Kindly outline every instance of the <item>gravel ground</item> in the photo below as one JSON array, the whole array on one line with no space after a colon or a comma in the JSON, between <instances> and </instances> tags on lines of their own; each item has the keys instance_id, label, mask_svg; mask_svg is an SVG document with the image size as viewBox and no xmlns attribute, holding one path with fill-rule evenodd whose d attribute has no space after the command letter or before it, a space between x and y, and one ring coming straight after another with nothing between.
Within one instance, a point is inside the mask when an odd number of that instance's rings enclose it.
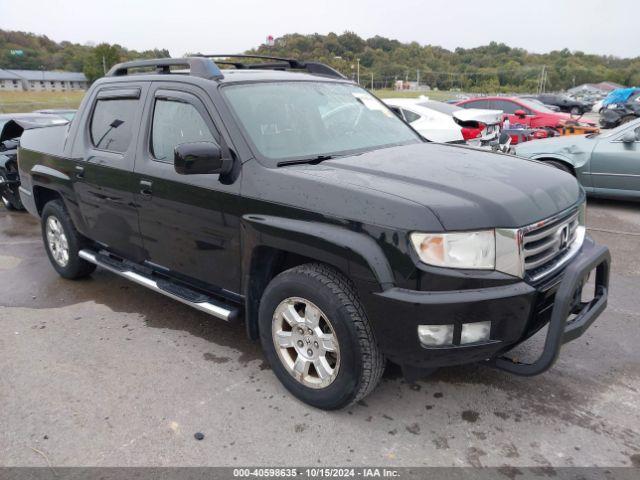
<instances>
[{"instance_id":1,"label":"gravel ground","mask_svg":"<svg viewBox=\"0 0 640 480\"><path fill-rule=\"evenodd\" d=\"M42 247L37 220L25 214L0 211L0 466L131 466L260 465L449 466L640 466L640 357L638 346L640 342L640 212L638 203L590 201L588 216L592 236L610 247L614 258L609 308L584 336L565 346L556 367L540 377L519 378L481 366L442 369L426 380L410 386L401 379L396 368L389 368L379 388L363 402L343 411L330 413L314 410L289 396L266 365L258 345L247 340L242 326L225 324L101 270L85 281L71 282L59 278L50 267ZM196 432L205 433L202 442L193 439Z\"/></svg>"}]
</instances>

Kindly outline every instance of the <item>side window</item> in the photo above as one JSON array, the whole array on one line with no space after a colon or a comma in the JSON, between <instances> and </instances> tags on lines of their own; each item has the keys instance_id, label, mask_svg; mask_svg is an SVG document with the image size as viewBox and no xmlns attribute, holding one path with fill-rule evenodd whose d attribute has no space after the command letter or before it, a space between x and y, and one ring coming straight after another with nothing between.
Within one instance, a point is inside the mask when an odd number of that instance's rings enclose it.
<instances>
[{"instance_id":1,"label":"side window","mask_svg":"<svg viewBox=\"0 0 640 480\"><path fill-rule=\"evenodd\" d=\"M156 99L152 123L151 140L151 153L155 159L164 162L173 163L174 148L181 144L195 142L207 142L218 143L204 120L196 108L192 105L183 101L168 99Z\"/></svg>"},{"instance_id":2,"label":"side window","mask_svg":"<svg viewBox=\"0 0 640 480\"><path fill-rule=\"evenodd\" d=\"M133 121L138 109L139 103L138 99L128 98L122 99L106 99L98 100L95 107L91 121L90 130L91 141L94 147L98 149L121 153L125 152L132 140L134 129Z\"/></svg>"},{"instance_id":3,"label":"side window","mask_svg":"<svg viewBox=\"0 0 640 480\"><path fill-rule=\"evenodd\" d=\"M520 105L510 101L506 100L500 100L495 102L497 109L502 111L507 114L514 114L518 110L524 110L528 115L532 113L526 108Z\"/></svg>"},{"instance_id":4,"label":"side window","mask_svg":"<svg viewBox=\"0 0 640 480\"><path fill-rule=\"evenodd\" d=\"M489 107L489 102L485 100L478 100L476 101L472 101L462 105L464 108L471 109L488 109Z\"/></svg>"},{"instance_id":5,"label":"side window","mask_svg":"<svg viewBox=\"0 0 640 480\"><path fill-rule=\"evenodd\" d=\"M417 114L411 111L402 108L402 112L407 123L412 123L416 121L421 118L420 115Z\"/></svg>"}]
</instances>

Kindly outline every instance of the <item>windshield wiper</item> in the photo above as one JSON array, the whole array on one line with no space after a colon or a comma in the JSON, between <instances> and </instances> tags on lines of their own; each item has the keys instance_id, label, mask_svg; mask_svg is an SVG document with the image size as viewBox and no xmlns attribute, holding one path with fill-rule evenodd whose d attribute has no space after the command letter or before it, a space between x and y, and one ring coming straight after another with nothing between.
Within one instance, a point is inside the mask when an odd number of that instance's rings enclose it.
<instances>
[{"instance_id":1,"label":"windshield wiper","mask_svg":"<svg viewBox=\"0 0 640 480\"><path fill-rule=\"evenodd\" d=\"M278 162L277 165L279 167L293 165L310 164L315 165L323 161L333 159L339 157L336 155L319 155L314 157L302 159L291 160Z\"/></svg>"}]
</instances>

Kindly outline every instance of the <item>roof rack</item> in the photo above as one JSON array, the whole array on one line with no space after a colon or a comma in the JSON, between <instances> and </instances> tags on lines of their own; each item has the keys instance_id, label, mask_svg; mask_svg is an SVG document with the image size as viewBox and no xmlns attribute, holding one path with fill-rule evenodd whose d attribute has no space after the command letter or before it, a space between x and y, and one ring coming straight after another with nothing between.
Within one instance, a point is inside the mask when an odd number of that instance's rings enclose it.
<instances>
[{"instance_id":1,"label":"roof rack","mask_svg":"<svg viewBox=\"0 0 640 480\"><path fill-rule=\"evenodd\" d=\"M171 67L189 67L189 75L209 79L219 79L223 78L222 73L216 64L209 59L198 57L187 57L185 58L166 58L160 59L138 60L120 63L113 66L106 74L107 77L121 76L125 76L129 75L131 69L144 68L155 68L156 73L165 74L171 73Z\"/></svg>"},{"instance_id":2,"label":"roof rack","mask_svg":"<svg viewBox=\"0 0 640 480\"><path fill-rule=\"evenodd\" d=\"M240 54L197 54L196 57L215 59L215 63L223 65L231 65L238 69L248 69L293 70L305 70L311 74L328 76L343 79L347 78L336 70L325 64L318 62L307 62L289 58L262 55ZM245 63L241 61L242 59L257 59L268 60L271 62L265 63ZM234 61L229 59L239 59L240 61Z\"/></svg>"},{"instance_id":3,"label":"roof rack","mask_svg":"<svg viewBox=\"0 0 640 480\"><path fill-rule=\"evenodd\" d=\"M142 68L154 68L157 74L171 74L171 67L189 67L189 75L209 79L220 79L224 77L218 65L231 65L237 69L295 70L305 70L310 74L327 76L336 78L345 79L346 77L336 70L325 64L317 62L305 62L294 59L270 56L229 54L216 54L208 55L199 54L184 58L171 58L140 60L125 62L114 65L107 73L106 77L125 76L130 75L130 70ZM255 59L270 60L265 63L243 63L241 59ZM215 61L211 59L219 59Z\"/></svg>"}]
</instances>

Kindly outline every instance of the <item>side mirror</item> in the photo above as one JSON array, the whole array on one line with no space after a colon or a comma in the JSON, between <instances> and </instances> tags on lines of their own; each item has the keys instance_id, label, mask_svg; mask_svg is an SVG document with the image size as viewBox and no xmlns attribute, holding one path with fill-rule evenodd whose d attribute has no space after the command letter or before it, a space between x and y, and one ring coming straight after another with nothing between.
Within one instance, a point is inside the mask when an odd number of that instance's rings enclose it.
<instances>
[{"instance_id":1,"label":"side mirror","mask_svg":"<svg viewBox=\"0 0 640 480\"><path fill-rule=\"evenodd\" d=\"M634 131L628 131L621 137L622 142L626 144L633 143L637 141L636 134Z\"/></svg>"},{"instance_id":2,"label":"side mirror","mask_svg":"<svg viewBox=\"0 0 640 480\"><path fill-rule=\"evenodd\" d=\"M524 110L520 109L519 109L515 111L514 114L519 117L522 118L526 117L526 112Z\"/></svg>"},{"instance_id":3,"label":"side mirror","mask_svg":"<svg viewBox=\"0 0 640 480\"><path fill-rule=\"evenodd\" d=\"M176 146L174 150L174 167L176 172L181 175L202 174L224 174L229 172L232 167L232 159L228 158L223 158L221 148L216 144L209 142L194 142L192 143L187 143Z\"/></svg>"}]
</instances>

